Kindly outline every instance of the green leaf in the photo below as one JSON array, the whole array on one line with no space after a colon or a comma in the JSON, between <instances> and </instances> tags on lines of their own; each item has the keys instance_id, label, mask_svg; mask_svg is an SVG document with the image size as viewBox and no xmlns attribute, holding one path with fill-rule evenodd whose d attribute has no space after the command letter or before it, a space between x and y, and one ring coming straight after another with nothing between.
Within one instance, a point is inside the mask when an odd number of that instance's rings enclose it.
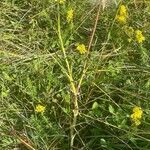
<instances>
[{"instance_id":1,"label":"green leaf","mask_svg":"<svg viewBox=\"0 0 150 150\"><path fill-rule=\"evenodd\" d=\"M92 110L97 109L99 106L100 105L96 102L94 102L92 106Z\"/></svg>"},{"instance_id":2,"label":"green leaf","mask_svg":"<svg viewBox=\"0 0 150 150\"><path fill-rule=\"evenodd\" d=\"M115 114L115 111L113 107L111 106L113 105L109 105L109 111L111 114Z\"/></svg>"},{"instance_id":3,"label":"green leaf","mask_svg":"<svg viewBox=\"0 0 150 150\"><path fill-rule=\"evenodd\" d=\"M4 79L10 81L12 81L12 78L5 72L3 72Z\"/></svg>"},{"instance_id":4,"label":"green leaf","mask_svg":"<svg viewBox=\"0 0 150 150\"><path fill-rule=\"evenodd\" d=\"M2 98L3 97L7 97L9 93L9 90L7 91L4 92L3 90L1 93Z\"/></svg>"},{"instance_id":5,"label":"green leaf","mask_svg":"<svg viewBox=\"0 0 150 150\"><path fill-rule=\"evenodd\" d=\"M103 138L101 138L100 141L102 147L107 147L107 143L105 139Z\"/></svg>"}]
</instances>

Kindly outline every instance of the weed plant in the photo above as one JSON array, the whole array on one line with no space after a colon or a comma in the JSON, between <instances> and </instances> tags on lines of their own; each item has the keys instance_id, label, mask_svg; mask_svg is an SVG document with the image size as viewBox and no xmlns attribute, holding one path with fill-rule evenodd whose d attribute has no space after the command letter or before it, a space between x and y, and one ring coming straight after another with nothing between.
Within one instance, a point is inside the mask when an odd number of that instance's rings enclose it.
<instances>
[{"instance_id":1,"label":"weed plant","mask_svg":"<svg viewBox=\"0 0 150 150\"><path fill-rule=\"evenodd\" d=\"M93 5L87 0L1 0L0 3L0 150L101 150L150 150L150 144L150 65L150 4L148 0L127 0L118 2L118 4L109 4L102 8L101 4L97 3Z\"/></svg>"}]
</instances>

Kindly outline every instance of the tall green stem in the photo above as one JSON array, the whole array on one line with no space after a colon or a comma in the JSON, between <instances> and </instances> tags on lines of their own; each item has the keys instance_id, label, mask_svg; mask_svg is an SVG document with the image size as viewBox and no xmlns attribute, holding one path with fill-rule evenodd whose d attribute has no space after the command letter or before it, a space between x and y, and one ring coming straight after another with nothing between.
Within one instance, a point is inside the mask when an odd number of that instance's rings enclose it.
<instances>
[{"instance_id":1,"label":"tall green stem","mask_svg":"<svg viewBox=\"0 0 150 150\"><path fill-rule=\"evenodd\" d=\"M75 133L75 129L78 113L79 115L78 104L78 98L77 89L73 78L72 71L71 67L70 66L69 62L67 58L66 52L63 41L61 33L61 24L60 26L61 22L60 19L59 4L58 6L58 35L60 43L61 49L63 53L67 69L68 74L67 76L70 83L70 86L73 93L73 98L71 102L72 105L73 103L73 107L74 107L72 112L73 116L73 119L71 120L70 127L70 149L73 149L74 143Z\"/></svg>"}]
</instances>

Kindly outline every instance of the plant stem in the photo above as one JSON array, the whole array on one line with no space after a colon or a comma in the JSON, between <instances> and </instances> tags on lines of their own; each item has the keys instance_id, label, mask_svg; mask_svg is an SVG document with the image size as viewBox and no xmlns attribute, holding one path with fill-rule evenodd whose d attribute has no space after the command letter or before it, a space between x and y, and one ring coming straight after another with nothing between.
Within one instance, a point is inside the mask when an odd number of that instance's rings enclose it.
<instances>
[{"instance_id":1,"label":"plant stem","mask_svg":"<svg viewBox=\"0 0 150 150\"><path fill-rule=\"evenodd\" d=\"M73 111L72 109L73 119L71 120L70 127L70 150L73 149L74 143L75 133L74 135L76 123L78 114L79 114L78 103L78 96L76 86L73 78L72 71L71 67L70 66L69 62L67 58L66 52L63 41L61 33L60 17L59 8L59 4L58 6L58 35L60 43L61 49L63 53L67 69L68 74L67 76L70 83L70 86L73 94L73 98L71 104L73 104Z\"/></svg>"},{"instance_id":2,"label":"plant stem","mask_svg":"<svg viewBox=\"0 0 150 150\"><path fill-rule=\"evenodd\" d=\"M87 52L87 56L86 60L84 64L83 71L80 79L79 82L77 90L77 92L79 92L82 82L86 73L88 69L87 62L88 64L88 58L89 54L92 44L96 30L99 18L100 12L101 4L98 4L97 14L96 17L93 29L90 39Z\"/></svg>"}]
</instances>

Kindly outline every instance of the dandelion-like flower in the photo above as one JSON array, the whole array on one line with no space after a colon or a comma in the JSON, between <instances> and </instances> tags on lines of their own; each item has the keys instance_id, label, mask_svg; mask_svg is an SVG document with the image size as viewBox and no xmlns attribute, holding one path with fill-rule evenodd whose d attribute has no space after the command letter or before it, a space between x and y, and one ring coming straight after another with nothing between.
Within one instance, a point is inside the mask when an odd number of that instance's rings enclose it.
<instances>
[{"instance_id":1,"label":"dandelion-like flower","mask_svg":"<svg viewBox=\"0 0 150 150\"><path fill-rule=\"evenodd\" d=\"M87 50L84 44L78 44L76 49L81 53L79 54L83 54L87 52Z\"/></svg>"},{"instance_id":2,"label":"dandelion-like flower","mask_svg":"<svg viewBox=\"0 0 150 150\"><path fill-rule=\"evenodd\" d=\"M116 17L117 21L122 24L125 24L127 20L128 14L126 7L123 5L122 4L119 8L118 15Z\"/></svg>"},{"instance_id":3,"label":"dandelion-like flower","mask_svg":"<svg viewBox=\"0 0 150 150\"><path fill-rule=\"evenodd\" d=\"M73 17L74 13L73 15L74 11L75 10L71 9L67 11L67 22L69 22L73 20Z\"/></svg>"},{"instance_id":4,"label":"dandelion-like flower","mask_svg":"<svg viewBox=\"0 0 150 150\"><path fill-rule=\"evenodd\" d=\"M133 108L133 112L130 117L131 117L132 120L136 126L140 125L141 123L141 121L140 121L142 117L143 111L141 107L136 106Z\"/></svg>"},{"instance_id":5,"label":"dandelion-like flower","mask_svg":"<svg viewBox=\"0 0 150 150\"><path fill-rule=\"evenodd\" d=\"M142 33L142 31L138 30L135 31L135 36L138 43L142 43L145 39L145 38Z\"/></svg>"},{"instance_id":6,"label":"dandelion-like flower","mask_svg":"<svg viewBox=\"0 0 150 150\"><path fill-rule=\"evenodd\" d=\"M45 110L45 106L43 106L39 104L38 104L35 109L36 112L43 113Z\"/></svg>"}]
</instances>

